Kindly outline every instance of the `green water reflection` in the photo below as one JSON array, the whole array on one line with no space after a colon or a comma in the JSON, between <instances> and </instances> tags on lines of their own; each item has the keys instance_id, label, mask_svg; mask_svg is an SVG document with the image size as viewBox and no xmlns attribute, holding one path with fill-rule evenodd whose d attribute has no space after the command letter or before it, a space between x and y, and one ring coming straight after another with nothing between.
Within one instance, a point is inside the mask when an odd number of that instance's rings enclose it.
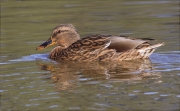
<instances>
[{"instance_id":1,"label":"green water reflection","mask_svg":"<svg viewBox=\"0 0 180 111\"><path fill-rule=\"evenodd\" d=\"M140 0L136 1L123 0L87 1L80 0L76 1L12 1L1 0L1 32L0 69L1 67L0 75L1 109L6 110L78 110L150 110L178 110L179 108L179 71L180 63L176 60L180 60L179 51L179 0L169 1L162 0L157 2L152 0L144 1ZM57 63L49 60L33 59L30 61L20 58L24 57L28 58L32 57L39 58L45 57L48 55L36 55L39 54L47 54L53 47L40 51L36 51L35 48L49 37L53 28L60 23L71 23L77 28L82 38L89 34L105 34L126 35L141 38L153 38L160 42L165 42L165 46L159 48L151 58L151 62L144 62L110 63ZM21 61L9 61L19 59Z\"/></svg>"}]
</instances>

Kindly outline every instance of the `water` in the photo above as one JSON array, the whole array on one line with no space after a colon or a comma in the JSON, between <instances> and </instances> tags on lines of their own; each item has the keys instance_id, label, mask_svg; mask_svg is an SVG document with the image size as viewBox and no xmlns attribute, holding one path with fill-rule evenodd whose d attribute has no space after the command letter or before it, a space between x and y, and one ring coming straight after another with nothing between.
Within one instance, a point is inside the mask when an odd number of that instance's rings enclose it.
<instances>
[{"instance_id":1,"label":"water","mask_svg":"<svg viewBox=\"0 0 180 111\"><path fill-rule=\"evenodd\" d=\"M117 0L113 1L108 0L104 1L87 1L85 2L80 0L76 1L43 1L45 2L37 1L19 1L13 2L5 0L1 2L1 33L0 78L0 109L3 110L169 110L180 110L180 86L179 88L180 74L179 27L179 0L169 1L162 0L160 1L121 1ZM53 28L60 23L73 23L82 37L89 34L105 34L126 35L136 37L154 38L159 42L165 42L165 46L159 48L150 58L150 60L138 60L123 62L63 62L59 63L48 59L47 57L52 47L46 49L41 51L35 51L36 47L38 46L49 37Z\"/></svg>"}]
</instances>

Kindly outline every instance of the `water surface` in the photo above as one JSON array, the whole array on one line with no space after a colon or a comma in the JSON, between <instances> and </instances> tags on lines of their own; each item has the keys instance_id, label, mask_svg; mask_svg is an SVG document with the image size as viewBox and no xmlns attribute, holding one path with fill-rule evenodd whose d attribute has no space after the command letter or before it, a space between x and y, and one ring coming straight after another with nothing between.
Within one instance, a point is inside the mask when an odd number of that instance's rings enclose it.
<instances>
[{"instance_id":1,"label":"water surface","mask_svg":"<svg viewBox=\"0 0 180 111\"><path fill-rule=\"evenodd\" d=\"M150 0L146 1L132 1L116 0L112 2L111 0L99 1L87 1L85 2L80 0L76 1L43 1L45 2L38 1L34 2L28 1L19 1L13 2L5 0L1 2L1 45L0 66L1 70L0 75L0 94L0 105L2 110L161 110L179 110L180 89L179 85L180 77L180 73L179 28L179 11L178 0L170 1L161 0L157 1ZM34 49L49 37L53 28L60 23L72 23L77 28L79 33L83 37L89 34L105 34L126 35L136 37L152 38L157 40L157 42L165 42L165 46L161 47L151 56L149 60L139 60L120 62L57 62L47 59L48 54L53 46L39 52Z\"/></svg>"}]
</instances>

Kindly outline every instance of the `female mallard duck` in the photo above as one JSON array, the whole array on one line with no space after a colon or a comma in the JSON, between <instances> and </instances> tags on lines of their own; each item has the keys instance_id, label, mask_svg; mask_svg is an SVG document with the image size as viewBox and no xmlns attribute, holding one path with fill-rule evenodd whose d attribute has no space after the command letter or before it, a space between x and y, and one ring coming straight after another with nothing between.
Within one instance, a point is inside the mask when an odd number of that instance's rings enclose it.
<instances>
[{"instance_id":1,"label":"female mallard duck","mask_svg":"<svg viewBox=\"0 0 180 111\"><path fill-rule=\"evenodd\" d=\"M125 36L102 35L97 34L95 35L90 35L84 38L80 38L79 34L77 32L76 28L71 24L61 24L54 28L54 29L49 39L38 47L36 50L43 49L46 47L56 44L59 45L53 49L50 53L49 58L55 60L72 60L95 61L116 60L120 61L125 60L130 60L143 58L147 58L159 47L163 45L163 43L160 43L151 45L151 44L147 42L154 39L142 38L143 39L136 38L132 38Z\"/></svg>"}]
</instances>

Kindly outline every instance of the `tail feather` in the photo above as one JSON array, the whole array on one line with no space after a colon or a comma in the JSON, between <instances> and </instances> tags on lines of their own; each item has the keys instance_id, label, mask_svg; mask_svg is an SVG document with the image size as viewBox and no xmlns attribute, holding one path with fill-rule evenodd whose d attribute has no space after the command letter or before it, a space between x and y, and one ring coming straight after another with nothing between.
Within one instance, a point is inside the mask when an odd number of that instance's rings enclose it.
<instances>
[{"instance_id":1,"label":"tail feather","mask_svg":"<svg viewBox=\"0 0 180 111\"><path fill-rule=\"evenodd\" d=\"M139 49L138 51L142 57L143 58L147 58L159 47L164 45L164 43L159 43L157 44L151 45L147 47Z\"/></svg>"}]
</instances>

